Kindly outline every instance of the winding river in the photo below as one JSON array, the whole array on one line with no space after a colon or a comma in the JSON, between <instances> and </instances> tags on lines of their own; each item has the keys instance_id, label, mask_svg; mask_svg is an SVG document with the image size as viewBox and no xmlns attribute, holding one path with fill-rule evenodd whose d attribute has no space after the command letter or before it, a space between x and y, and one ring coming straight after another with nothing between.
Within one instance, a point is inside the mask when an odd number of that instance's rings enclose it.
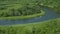
<instances>
[{"instance_id":1,"label":"winding river","mask_svg":"<svg viewBox=\"0 0 60 34\"><path fill-rule=\"evenodd\" d=\"M20 20L0 20L0 25L8 25L21 24L32 23L36 22L40 22L51 19L60 18L60 14L55 13L54 10L51 9L46 7L41 6L41 9L45 11L46 12L44 16L40 17L36 17L27 19L22 20L24 19Z\"/></svg>"}]
</instances>

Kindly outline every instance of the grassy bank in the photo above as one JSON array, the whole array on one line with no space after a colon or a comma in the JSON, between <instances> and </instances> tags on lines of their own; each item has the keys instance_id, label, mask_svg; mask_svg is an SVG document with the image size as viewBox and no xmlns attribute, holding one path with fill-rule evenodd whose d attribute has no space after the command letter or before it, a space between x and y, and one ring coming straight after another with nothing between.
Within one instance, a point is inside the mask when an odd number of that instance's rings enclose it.
<instances>
[{"instance_id":1,"label":"grassy bank","mask_svg":"<svg viewBox=\"0 0 60 34\"><path fill-rule=\"evenodd\" d=\"M45 13L45 12L41 10L41 13L31 15L23 16L18 16L6 17L0 17L0 20L13 20L22 19L26 19L36 17L40 16L40 17L44 15Z\"/></svg>"},{"instance_id":2,"label":"grassy bank","mask_svg":"<svg viewBox=\"0 0 60 34\"><path fill-rule=\"evenodd\" d=\"M3 1L5 0L0 0L1 1L0 4L0 19L15 19L13 20L18 19L24 19L33 17L42 16L44 13L45 12L40 9L40 6L37 5L31 2L34 2L31 0L32 1L24 0L19 0L21 1L17 0L7 0ZM2 4L2 2L3 2L3 3Z\"/></svg>"},{"instance_id":3,"label":"grassy bank","mask_svg":"<svg viewBox=\"0 0 60 34\"><path fill-rule=\"evenodd\" d=\"M39 22L31 24L26 24L18 25L6 26L0 26L0 34L60 34L60 18L56 19L50 20L43 22Z\"/></svg>"},{"instance_id":4,"label":"grassy bank","mask_svg":"<svg viewBox=\"0 0 60 34\"><path fill-rule=\"evenodd\" d=\"M60 13L60 0L38 0L34 3L37 3L37 5L40 5L48 7L54 10L58 13Z\"/></svg>"},{"instance_id":5,"label":"grassy bank","mask_svg":"<svg viewBox=\"0 0 60 34\"><path fill-rule=\"evenodd\" d=\"M60 7L59 9L60 3L59 1L60 1L60 0L49 0L50 1L46 0L33 0L35 1L29 0L30 1L26 0L0 0L1 1L0 4L0 19L20 19L29 18L34 16L35 17L37 13L38 14L41 13L40 5L45 6L46 6L55 10L56 10L56 12L60 13ZM35 15L33 15L34 13ZM2 4L2 2L3 2L3 3ZM28 15L28 16L27 17L27 15ZM38 16L39 15L37 15L37 16Z\"/></svg>"}]
</instances>

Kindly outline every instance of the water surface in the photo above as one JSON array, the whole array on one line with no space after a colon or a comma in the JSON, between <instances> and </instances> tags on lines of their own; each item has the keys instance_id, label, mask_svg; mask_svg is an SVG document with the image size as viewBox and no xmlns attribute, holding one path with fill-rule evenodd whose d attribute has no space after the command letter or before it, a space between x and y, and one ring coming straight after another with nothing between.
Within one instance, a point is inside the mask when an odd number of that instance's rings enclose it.
<instances>
[{"instance_id":1,"label":"water surface","mask_svg":"<svg viewBox=\"0 0 60 34\"><path fill-rule=\"evenodd\" d=\"M0 20L0 25L8 25L21 24L32 23L36 22L40 22L51 19L60 18L60 14L55 13L54 10L50 9L51 8L41 6L41 9L45 11L45 15L41 17L37 17L26 19L22 20L24 19L20 20Z\"/></svg>"}]
</instances>

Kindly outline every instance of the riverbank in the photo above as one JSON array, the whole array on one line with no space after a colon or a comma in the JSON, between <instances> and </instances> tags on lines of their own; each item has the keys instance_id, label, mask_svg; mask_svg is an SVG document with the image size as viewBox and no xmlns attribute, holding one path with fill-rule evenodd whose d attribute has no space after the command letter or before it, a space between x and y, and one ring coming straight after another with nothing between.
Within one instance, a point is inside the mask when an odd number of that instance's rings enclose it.
<instances>
[{"instance_id":1,"label":"riverbank","mask_svg":"<svg viewBox=\"0 0 60 34\"><path fill-rule=\"evenodd\" d=\"M7 17L0 17L0 20L15 20L22 19L26 19L36 17L40 16L40 17L44 15L46 13L42 10L41 9L41 13L31 15L25 16L19 16Z\"/></svg>"},{"instance_id":2,"label":"riverbank","mask_svg":"<svg viewBox=\"0 0 60 34\"><path fill-rule=\"evenodd\" d=\"M38 5L40 5L48 7L54 10L55 10L55 12L60 14L60 1L59 3L60 0L48 0L50 1L46 0L41 0L39 1L39 0L35 2L38 3Z\"/></svg>"},{"instance_id":3,"label":"riverbank","mask_svg":"<svg viewBox=\"0 0 60 34\"><path fill-rule=\"evenodd\" d=\"M41 10L45 11L45 12L44 16L43 14L41 18L41 16L32 15L37 17L27 18L29 19L25 18L27 19L22 19L23 17L22 18L20 17L18 18L21 18L21 21L20 19L11 19L3 20L5 19L1 20L3 19L0 20L0 25L11 25L20 24L24 24L37 22L41 22L52 19L59 18L60 18L60 14L55 13L55 11L47 7L43 6L39 7L41 8ZM39 13L38 15L40 15ZM29 16L28 15L28 17L29 17ZM13 18L14 18L14 17L13 16Z\"/></svg>"},{"instance_id":4,"label":"riverbank","mask_svg":"<svg viewBox=\"0 0 60 34\"><path fill-rule=\"evenodd\" d=\"M41 6L49 8L53 10L58 14L60 14L60 12L58 11L60 11L59 7L57 7L49 5L39 5Z\"/></svg>"},{"instance_id":5,"label":"riverbank","mask_svg":"<svg viewBox=\"0 0 60 34\"><path fill-rule=\"evenodd\" d=\"M58 19L53 19L42 22L38 22L30 24L23 24L17 25L5 26L0 26L0 33L5 34L60 34L59 30L60 28L60 18L56 18Z\"/></svg>"}]
</instances>

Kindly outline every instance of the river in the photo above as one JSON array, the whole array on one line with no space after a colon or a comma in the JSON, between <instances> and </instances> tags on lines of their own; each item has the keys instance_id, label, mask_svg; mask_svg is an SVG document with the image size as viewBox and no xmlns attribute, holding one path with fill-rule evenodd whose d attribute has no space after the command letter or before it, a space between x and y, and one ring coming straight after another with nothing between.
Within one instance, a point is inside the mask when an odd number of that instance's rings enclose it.
<instances>
[{"instance_id":1,"label":"river","mask_svg":"<svg viewBox=\"0 0 60 34\"><path fill-rule=\"evenodd\" d=\"M8 25L21 24L32 23L37 22L41 22L51 19L60 18L60 14L55 13L54 10L51 9L46 7L41 6L41 9L45 11L45 15L41 17L36 17L27 19L17 20L0 20L0 25Z\"/></svg>"}]
</instances>

